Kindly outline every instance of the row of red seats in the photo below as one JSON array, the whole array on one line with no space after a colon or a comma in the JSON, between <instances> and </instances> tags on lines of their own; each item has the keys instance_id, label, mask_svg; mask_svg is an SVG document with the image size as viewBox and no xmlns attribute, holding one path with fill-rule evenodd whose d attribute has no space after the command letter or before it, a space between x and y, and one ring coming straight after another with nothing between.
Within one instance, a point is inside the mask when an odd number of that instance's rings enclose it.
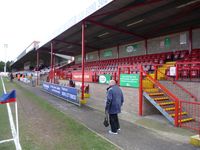
<instances>
[{"instance_id":1,"label":"row of red seats","mask_svg":"<svg viewBox=\"0 0 200 150\"><path fill-rule=\"evenodd\" d=\"M86 69L88 67L103 66L114 65L112 66L125 65L142 64L148 63L153 64L162 64L167 60L172 60L173 55L175 53L172 52L168 52L164 53L152 54L138 56L134 56L121 58L105 60L96 61L90 62L86 62L85 65ZM81 66L81 64L76 64L68 68L72 70L75 69L82 67ZM177 54L181 53L180 57L182 57L188 52L186 51L180 51L182 52L177 51L179 52L174 52Z\"/></svg>"},{"instance_id":2,"label":"row of red seats","mask_svg":"<svg viewBox=\"0 0 200 150\"><path fill-rule=\"evenodd\" d=\"M192 50L190 54L188 54L181 60L178 62L189 62L200 61L200 49L195 49L193 50Z\"/></svg>"},{"instance_id":3,"label":"row of red seats","mask_svg":"<svg viewBox=\"0 0 200 150\"><path fill-rule=\"evenodd\" d=\"M127 57L116 59L103 60L99 61L87 62L85 64L85 70L95 72L98 76L98 74L105 73L113 75L113 74L117 73L118 66L131 65L135 65L136 67L129 71L132 73L137 73L140 69L136 66L139 66L139 64L143 64L143 69L146 71L153 71L154 69L154 65L152 64L161 64L165 63L165 61L175 60L179 60L198 61L200 51L198 48L197 50L193 50L189 55L189 50L184 50L172 52L145 55L139 56L135 56ZM199 77L200 73L198 65L196 66L189 65L189 70L185 65L183 68L181 64L180 67L179 72L180 77L190 77L194 78L195 77ZM76 70L80 70L81 72L81 64L76 64L67 68L68 72L72 72Z\"/></svg>"},{"instance_id":4,"label":"row of red seats","mask_svg":"<svg viewBox=\"0 0 200 150\"><path fill-rule=\"evenodd\" d=\"M180 64L176 65L178 66L177 70L178 72L178 76L181 78L191 78L189 79L194 78L200 78L200 61L199 63L195 62L190 62L190 65L189 63L187 64Z\"/></svg>"}]
</instances>

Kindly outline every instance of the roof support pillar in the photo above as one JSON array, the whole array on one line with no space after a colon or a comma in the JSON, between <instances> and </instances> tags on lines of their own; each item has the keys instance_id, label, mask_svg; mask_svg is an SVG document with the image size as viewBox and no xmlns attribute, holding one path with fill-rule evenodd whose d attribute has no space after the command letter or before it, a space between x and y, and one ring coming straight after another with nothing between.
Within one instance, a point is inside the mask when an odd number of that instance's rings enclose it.
<instances>
[{"instance_id":1,"label":"roof support pillar","mask_svg":"<svg viewBox=\"0 0 200 150\"><path fill-rule=\"evenodd\" d=\"M81 86L82 91L81 96L81 100L84 100L84 72L85 58L85 21L83 21L82 24L82 88Z\"/></svg>"},{"instance_id":2,"label":"roof support pillar","mask_svg":"<svg viewBox=\"0 0 200 150\"><path fill-rule=\"evenodd\" d=\"M117 59L119 59L119 43L117 46Z\"/></svg>"},{"instance_id":3,"label":"roof support pillar","mask_svg":"<svg viewBox=\"0 0 200 150\"><path fill-rule=\"evenodd\" d=\"M189 32L189 53L191 53L193 47L192 42L193 38L192 40L192 29L190 27Z\"/></svg>"},{"instance_id":4,"label":"roof support pillar","mask_svg":"<svg viewBox=\"0 0 200 150\"><path fill-rule=\"evenodd\" d=\"M56 61L56 56L54 52L53 55L53 83L55 83L55 73L56 73L55 69Z\"/></svg>"},{"instance_id":5,"label":"roof support pillar","mask_svg":"<svg viewBox=\"0 0 200 150\"><path fill-rule=\"evenodd\" d=\"M39 83L39 51L37 49L37 77L36 84L38 87Z\"/></svg>"},{"instance_id":6,"label":"roof support pillar","mask_svg":"<svg viewBox=\"0 0 200 150\"><path fill-rule=\"evenodd\" d=\"M147 55L148 54L148 50L147 39L145 39L145 54Z\"/></svg>"},{"instance_id":7,"label":"roof support pillar","mask_svg":"<svg viewBox=\"0 0 200 150\"><path fill-rule=\"evenodd\" d=\"M98 61L100 61L100 48L98 51Z\"/></svg>"},{"instance_id":8,"label":"roof support pillar","mask_svg":"<svg viewBox=\"0 0 200 150\"><path fill-rule=\"evenodd\" d=\"M53 81L52 79L54 78L54 74L53 65L53 42L51 42L51 69L50 73L51 77L50 80L51 84Z\"/></svg>"}]
</instances>

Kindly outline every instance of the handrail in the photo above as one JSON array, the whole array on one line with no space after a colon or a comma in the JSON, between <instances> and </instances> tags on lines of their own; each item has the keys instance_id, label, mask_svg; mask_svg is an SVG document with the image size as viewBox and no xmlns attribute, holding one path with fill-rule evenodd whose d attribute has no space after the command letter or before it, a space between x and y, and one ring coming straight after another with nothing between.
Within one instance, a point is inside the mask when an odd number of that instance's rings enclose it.
<instances>
[{"instance_id":1,"label":"handrail","mask_svg":"<svg viewBox=\"0 0 200 150\"><path fill-rule=\"evenodd\" d=\"M200 105L200 102L192 102L180 99L179 101L185 103L191 104Z\"/></svg>"},{"instance_id":2,"label":"handrail","mask_svg":"<svg viewBox=\"0 0 200 150\"><path fill-rule=\"evenodd\" d=\"M161 71L157 70L158 72L164 75L165 75L165 77L169 80L174 84L178 86L180 88L185 92L191 96L191 97L195 99L195 101L197 101L197 97L195 96L182 86L176 82L171 79L167 76L163 73Z\"/></svg>"},{"instance_id":3,"label":"handrail","mask_svg":"<svg viewBox=\"0 0 200 150\"><path fill-rule=\"evenodd\" d=\"M156 85L162 90L171 98L172 98L172 99L175 103L175 109L174 124L177 128L179 124L178 120L179 118L179 117L178 113L179 115L179 98L177 97L166 88L160 83L156 80L154 79L150 76L144 71L142 72Z\"/></svg>"},{"instance_id":4,"label":"handrail","mask_svg":"<svg viewBox=\"0 0 200 150\"><path fill-rule=\"evenodd\" d=\"M162 90L170 97L175 101L179 99L178 97L177 97L166 88L160 83L156 80L154 79L150 76L144 71L142 72L155 84L161 88L161 90Z\"/></svg>"}]
</instances>

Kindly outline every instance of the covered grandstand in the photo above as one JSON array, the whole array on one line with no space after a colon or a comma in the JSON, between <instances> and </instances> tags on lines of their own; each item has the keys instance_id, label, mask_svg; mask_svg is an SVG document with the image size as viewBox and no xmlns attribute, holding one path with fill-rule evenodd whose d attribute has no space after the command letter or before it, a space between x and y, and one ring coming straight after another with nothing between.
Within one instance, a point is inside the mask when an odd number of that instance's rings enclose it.
<instances>
[{"instance_id":1,"label":"covered grandstand","mask_svg":"<svg viewBox=\"0 0 200 150\"><path fill-rule=\"evenodd\" d=\"M199 130L200 115L200 97L199 93L200 69L200 0L194 0L136 0L132 1L128 0L116 0L112 1L105 1L99 8L97 1L87 8L83 16L75 16L67 23L62 32L56 35L48 41L43 42L33 53L27 54L21 59L15 63L12 67L17 69L17 64L24 64L29 57L37 57L37 68L39 65L39 61L43 56L46 60L46 54L50 54L47 60L50 67L49 82L53 83L57 82L61 84L72 78L82 89L84 91L85 85L89 84L91 97L87 101L101 101L99 107L103 107L105 89L107 85L101 83L100 76L108 76L108 80L112 78L116 80L121 85L127 101L124 112L131 115L137 113L140 115L145 114L160 113L176 126L184 126L195 130ZM65 54L76 58L71 64L67 64L57 69L54 60L54 54ZM84 101L84 93L83 91L80 99ZM126 79L125 83L121 82ZM133 85L132 82L138 83Z\"/></svg>"}]
</instances>

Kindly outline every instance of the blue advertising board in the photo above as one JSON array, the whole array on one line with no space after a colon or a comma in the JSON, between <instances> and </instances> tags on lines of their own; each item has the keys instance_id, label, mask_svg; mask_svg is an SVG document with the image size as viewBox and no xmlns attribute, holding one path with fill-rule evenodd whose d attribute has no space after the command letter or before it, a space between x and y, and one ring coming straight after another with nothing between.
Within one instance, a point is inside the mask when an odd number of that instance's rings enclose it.
<instances>
[{"instance_id":1,"label":"blue advertising board","mask_svg":"<svg viewBox=\"0 0 200 150\"><path fill-rule=\"evenodd\" d=\"M63 99L72 103L77 104L75 105L80 105L80 101L78 97L78 90L76 88L63 86L59 85L46 82L43 82L42 86L43 90L47 92Z\"/></svg>"}]
</instances>

